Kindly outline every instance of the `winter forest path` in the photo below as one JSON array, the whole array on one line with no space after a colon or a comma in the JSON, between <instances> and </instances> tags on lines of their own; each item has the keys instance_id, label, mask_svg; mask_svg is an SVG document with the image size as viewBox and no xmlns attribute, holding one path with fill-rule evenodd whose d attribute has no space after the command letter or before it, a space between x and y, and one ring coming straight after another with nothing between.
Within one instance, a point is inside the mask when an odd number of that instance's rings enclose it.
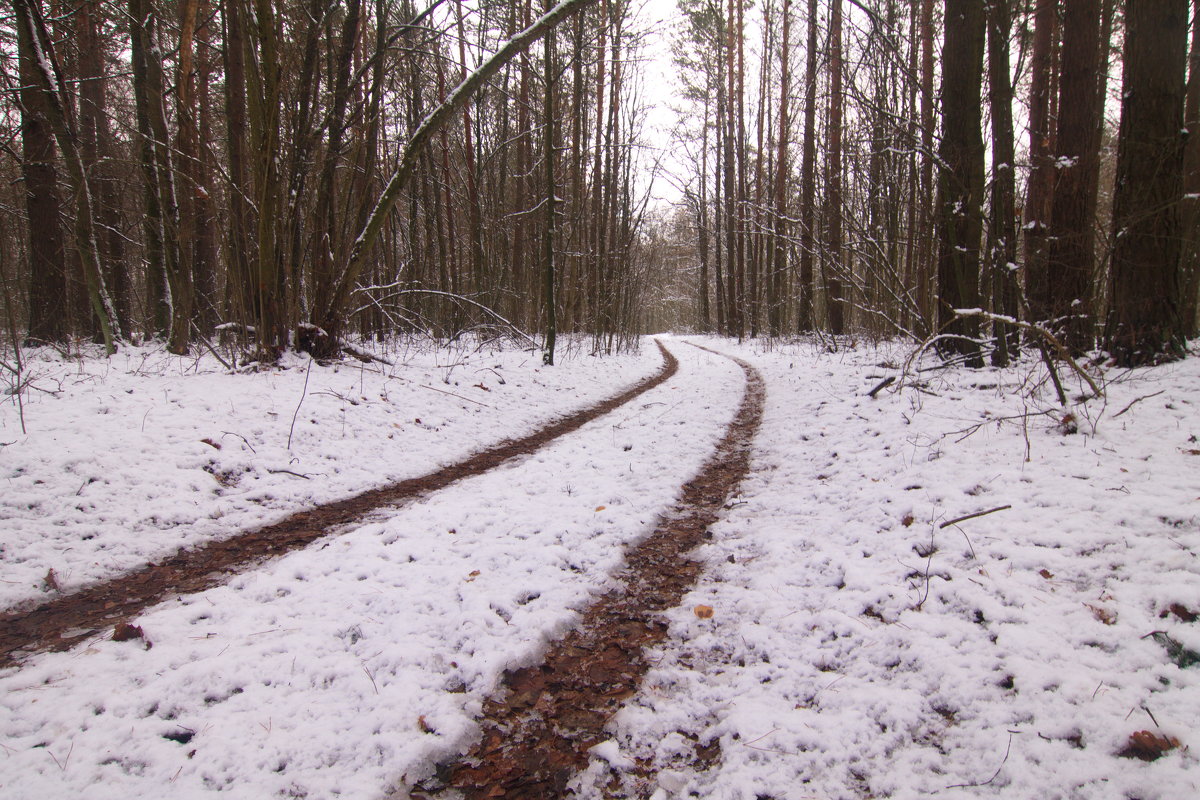
<instances>
[{"instance_id":1,"label":"winter forest path","mask_svg":"<svg viewBox=\"0 0 1200 800\"><path fill-rule=\"evenodd\" d=\"M550 647L542 663L506 673L501 695L484 703L481 740L462 758L440 767L435 778L411 790L413 797L507 798L511 800L540 800L562 797L570 779L588 763L589 749L606 739L606 722L635 691L649 667L646 649L664 640L668 631L658 613L676 606L701 573L701 563L687 556L702 541L749 470L752 443L762 419L766 395L764 380L755 368L743 360L727 356L741 367L747 379L743 399L733 420L699 474L685 484L679 500L660 516L651 535L627 551L625 568L616 576L624 585L584 610L578 626ZM402 788L390 797L407 797Z\"/></svg>"},{"instance_id":2,"label":"winter forest path","mask_svg":"<svg viewBox=\"0 0 1200 800\"><path fill-rule=\"evenodd\" d=\"M302 547L380 509L417 498L495 468L511 459L534 452L555 440L616 409L670 379L678 370L678 361L664 345L656 341L665 361L660 371L607 400L563 418L527 436L508 441L426 475L401 481L289 516L276 523L184 551L120 577L104 581L28 610L11 611L0 615L0 668L15 664L26 654L44 651L62 651L95 634L98 630L127 620L170 595L199 592L225 582L230 576Z\"/></svg>"}]
</instances>

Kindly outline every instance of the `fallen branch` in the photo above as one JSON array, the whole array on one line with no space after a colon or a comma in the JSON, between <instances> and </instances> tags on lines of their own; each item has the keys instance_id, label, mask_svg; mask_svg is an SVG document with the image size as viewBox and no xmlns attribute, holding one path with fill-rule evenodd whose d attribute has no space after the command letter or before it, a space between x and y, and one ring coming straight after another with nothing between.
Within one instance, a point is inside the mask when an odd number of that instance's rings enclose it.
<instances>
[{"instance_id":1,"label":"fallen branch","mask_svg":"<svg viewBox=\"0 0 1200 800\"><path fill-rule=\"evenodd\" d=\"M873 399L877 393L886 388L896 381L894 376L889 376L882 381L867 393L867 396Z\"/></svg>"},{"instance_id":2,"label":"fallen branch","mask_svg":"<svg viewBox=\"0 0 1200 800\"><path fill-rule=\"evenodd\" d=\"M1089 387L1095 397L1102 397L1103 393L1092 377L1079 365L1062 342L1049 331L1038 325L1027 322L1005 315L996 314L978 309L955 309L955 314L960 317L977 317L1014 326L1020 329L1037 334L1052 346L1061 360L1068 364L1071 368Z\"/></svg>"},{"instance_id":3,"label":"fallen branch","mask_svg":"<svg viewBox=\"0 0 1200 800\"><path fill-rule=\"evenodd\" d=\"M447 391L438 389L434 387L426 386L422 384L416 384L422 388L423 388L448 395L456 398L482 406L486 408L491 408L491 406L475 400Z\"/></svg>"},{"instance_id":4,"label":"fallen branch","mask_svg":"<svg viewBox=\"0 0 1200 800\"><path fill-rule=\"evenodd\" d=\"M1012 508L1011 503L1006 505L966 515L941 523L938 529L943 529L952 525L965 521L994 513Z\"/></svg>"},{"instance_id":5,"label":"fallen branch","mask_svg":"<svg viewBox=\"0 0 1200 800\"><path fill-rule=\"evenodd\" d=\"M1136 403L1164 394L1165 390L1163 390L1148 395L1136 398L1127 405L1113 417L1114 419L1124 414L1132 408Z\"/></svg>"}]
</instances>

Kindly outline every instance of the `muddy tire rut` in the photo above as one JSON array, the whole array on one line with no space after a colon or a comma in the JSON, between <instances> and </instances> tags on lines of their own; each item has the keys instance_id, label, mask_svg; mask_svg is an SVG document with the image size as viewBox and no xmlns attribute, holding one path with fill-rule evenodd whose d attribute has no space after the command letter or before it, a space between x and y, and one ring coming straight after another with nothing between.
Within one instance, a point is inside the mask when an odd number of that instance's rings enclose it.
<instances>
[{"instance_id":1,"label":"muddy tire rut","mask_svg":"<svg viewBox=\"0 0 1200 800\"><path fill-rule=\"evenodd\" d=\"M555 440L612 411L671 378L678 370L678 360L656 339L665 363L660 371L608 400L560 419L527 436L503 443L433 472L290 515L278 522L180 552L127 574L92 585L31 608L19 608L0 614L0 669L13 665L32 652L65 650L106 628L128 621L147 608L172 595L200 592L227 581L231 576L305 546L384 508L395 506L495 468L512 459L531 454Z\"/></svg>"},{"instance_id":2,"label":"muddy tire rut","mask_svg":"<svg viewBox=\"0 0 1200 800\"><path fill-rule=\"evenodd\" d=\"M649 665L646 650L666 639L667 626L660 612L678 605L700 575L702 565L687 554L709 536L708 528L720 517L748 470L753 439L761 422L766 390L758 371L743 360L727 356L741 366L747 379L744 397L732 423L699 474L685 485L679 501L658 519L653 533L626 553L626 565L616 577L624 584L585 610L576 628L551 647L541 664L506 673L498 696L484 703L481 740L464 756L438 767L434 777L416 786L397 789L390 797L543 800L565 796L569 781L588 763L589 749L610 737L604 730L609 719L636 690ZM698 761L712 761L720 754L697 744Z\"/></svg>"}]
</instances>

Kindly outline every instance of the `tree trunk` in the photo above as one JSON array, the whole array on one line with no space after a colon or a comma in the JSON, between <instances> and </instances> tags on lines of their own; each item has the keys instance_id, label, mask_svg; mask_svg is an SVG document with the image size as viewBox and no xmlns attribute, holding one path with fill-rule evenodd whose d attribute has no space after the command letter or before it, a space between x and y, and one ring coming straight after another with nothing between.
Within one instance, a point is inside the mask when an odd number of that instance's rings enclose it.
<instances>
[{"instance_id":1,"label":"tree trunk","mask_svg":"<svg viewBox=\"0 0 1200 800\"><path fill-rule=\"evenodd\" d=\"M1052 59L1058 19L1057 0L1036 0L1029 100L1029 134L1030 172L1027 188L1025 212L1025 259L1026 293L1031 313L1035 320L1050 317L1050 279L1047 263L1047 237L1050 227L1054 172L1053 146L1054 136L1050 119Z\"/></svg>"},{"instance_id":2,"label":"tree trunk","mask_svg":"<svg viewBox=\"0 0 1200 800\"><path fill-rule=\"evenodd\" d=\"M53 134L47 115L44 94L38 86L36 51L29 26L19 25L17 29L20 78L19 100L21 108L22 165L29 236L28 248L30 277L28 309L28 344L61 343L67 341L67 289L64 240L61 222L62 209L58 191Z\"/></svg>"},{"instance_id":3,"label":"tree trunk","mask_svg":"<svg viewBox=\"0 0 1200 800\"><path fill-rule=\"evenodd\" d=\"M1200 0L1192 0L1192 30L1185 112L1185 127L1188 133L1185 142L1183 188L1184 195L1180 210L1183 247L1181 271L1183 284L1182 321L1186 333L1190 338L1200 334Z\"/></svg>"},{"instance_id":4,"label":"tree trunk","mask_svg":"<svg viewBox=\"0 0 1200 800\"><path fill-rule=\"evenodd\" d=\"M555 279L556 181L556 140L558 125L555 114L556 69L555 46L555 32L551 31L544 39L543 81L544 85L544 148L543 157L546 183L545 188L546 221L543 237L544 302L545 306L546 332L543 359L544 365L553 366L557 333ZM551 9L551 0L546 0L546 12Z\"/></svg>"},{"instance_id":5,"label":"tree trunk","mask_svg":"<svg viewBox=\"0 0 1200 800\"><path fill-rule=\"evenodd\" d=\"M816 145L815 114L817 86L818 0L809 0L808 5L803 144L801 172L800 223L800 254L799 299L797 313L797 330L803 333L813 329L813 296L814 290L813 265L816 242L816 214L815 193Z\"/></svg>"},{"instance_id":6,"label":"tree trunk","mask_svg":"<svg viewBox=\"0 0 1200 800\"><path fill-rule=\"evenodd\" d=\"M80 253L91 307L99 323L107 355L115 353L119 330L118 319L104 283L104 270L100 261L96 235L95 207L77 143L79 139L77 127L71 116L72 109L61 84L57 60L49 48L50 38L39 8L33 0L13 0L17 25L25 29L23 39L30 51L30 63L35 67L31 73L36 89L43 94L47 118L65 162L70 186L76 198L75 230L77 247Z\"/></svg>"},{"instance_id":7,"label":"tree trunk","mask_svg":"<svg viewBox=\"0 0 1200 800\"><path fill-rule=\"evenodd\" d=\"M1015 210L1015 163L1012 110L1013 92L1010 77L1009 39L1011 24L1009 0L989 0L987 26L989 93L993 168L988 256L993 312L1016 319L1017 315L1017 288L1015 280L1017 237ZM1003 322L995 322L993 326L994 337L993 366L1008 366L1011 348L1016 346L1015 327Z\"/></svg>"},{"instance_id":8,"label":"tree trunk","mask_svg":"<svg viewBox=\"0 0 1200 800\"><path fill-rule=\"evenodd\" d=\"M942 91L942 143L939 151L938 232L939 330L954 337L942 343L941 352L962 355L969 366L983 366L978 339L978 321L955 314L957 308L979 308L979 252L982 229L982 198L984 190L984 148L981 132L981 97L983 46L985 31L983 0L948 0L942 61L944 72Z\"/></svg>"},{"instance_id":9,"label":"tree trunk","mask_svg":"<svg viewBox=\"0 0 1200 800\"><path fill-rule=\"evenodd\" d=\"M842 182L843 59L842 41L843 17L841 0L833 0L830 6L830 41L829 162L827 206L828 224L826 240L827 254L825 277L829 332L838 335L845 332L845 314L843 304L841 275L843 267L842 217L843 213Z\"/></svg>"},{"instance_id":10,"label":"tree trunk","mask_svg":"<svg viewBox=\"0 0 1200 800\"><path fill-rule=\"evenodd\" d=\"M1056 179L1051 216L1051 238L1048 249L1049 305L1042 313L1055 327L1064 331L1064 343L1076 354L1092 346L1094 334L1090 295L1095 271L1094 248L1094 230L1099 168L1099 122L1096 117L1096 100L1099 70L1103 67L1100 44L1100 0L1072 0L1066 7L1063 18L1063 57L1056 145Z\"/></svg>"},{"instance_id":11,"label":"tree trunk","mask_svg":"<svg viewBox=\"0 0 1200 800\"><path fill-rule=\"evenodd\" d=\"M1184 111L1187 34L1187 0L1127 0L1123 96L1114 205L1114 242L1111 304L1106 329L1106 346L1119 366L1130 367L1183 357L1186 353L1185 328L1181 314L1179 203L1182 192L1182 138L1179 124Z\"/></svg>"},{"instance_id":12,"label":"tree trunk","mask_svg":"<svg viewBox=\"0 0 1200 800\"><path fill-rule=\"evenodd\" d=\"M783 0L780 54L780 71L781 79L778 142L778 149L775 166L775 185L774 190L775 210L772 235L774 248L771 258L772 293L773 299L769 309L770 332L772 336L781 336L783 328L783 309L779 301L783 294L784 280L790 273L787 257L787 245L790 235L788 197L790 163L788 150L791 123L789 115L790 75L790 31L791 11L790 0Z\"/></svg>"}]
</instances>

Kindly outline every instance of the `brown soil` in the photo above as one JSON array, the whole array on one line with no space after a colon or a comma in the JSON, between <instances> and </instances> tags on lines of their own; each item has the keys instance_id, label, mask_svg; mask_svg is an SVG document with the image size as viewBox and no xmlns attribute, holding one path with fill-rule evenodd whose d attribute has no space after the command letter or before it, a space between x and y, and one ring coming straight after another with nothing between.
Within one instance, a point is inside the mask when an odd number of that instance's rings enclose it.
<instances>
[{"instance_id":1,"label":"brown soil","mask_svg":"<svg viewBox=\"0 0 1200 800\"><path fill-rule=\"evenodd\" d=\"M622 588L603 597L585 611L577 628L551 647L542 664L506 673L502 695L485 703L481 741L461 759L439 767L434 778L412 790L412 796L430 798L458 793L469 799L496 798L544 800L566 796L566 784L588 761L588 749L609 737L604 729L608 720L635 691L648 666L645 649L664 640L668 629L658 612L677 606L702 569L687 553L708 536L708 527L716 520L748 470L751 445L762 416L766 390L757 371L745 362L734 358L746 373L747 386L741 407L717 449L698 475L684 486L680 500L661 517L653 533L627 553ZM719 744L696 742L697 764L709 763L719 757Z\"/></svg>"},{"instance_id":2,"label":"brown soil","mask_svg":"<svg viewBox=\"0 0 1200 800\"><path fill-rule=\"evenodd\" d=\"M678 369L678 361L661 343L656 341L665 361L661 371L602 403L559 420L526 437L509 441L426 475L364 492L355 496L291 515L277 523L174 554L159 563L152 563L136 571L68 594L29 610L16 610L0 615L0 669L12 665L31 652L64 650L102 629L123 622L170 595L203 591L225 581L232 575L306 545L378 509L422 496L465 478L481 474L509 460L533 452L560 437L609 412L669 379Z\"/></svg>"}]
</instances>

